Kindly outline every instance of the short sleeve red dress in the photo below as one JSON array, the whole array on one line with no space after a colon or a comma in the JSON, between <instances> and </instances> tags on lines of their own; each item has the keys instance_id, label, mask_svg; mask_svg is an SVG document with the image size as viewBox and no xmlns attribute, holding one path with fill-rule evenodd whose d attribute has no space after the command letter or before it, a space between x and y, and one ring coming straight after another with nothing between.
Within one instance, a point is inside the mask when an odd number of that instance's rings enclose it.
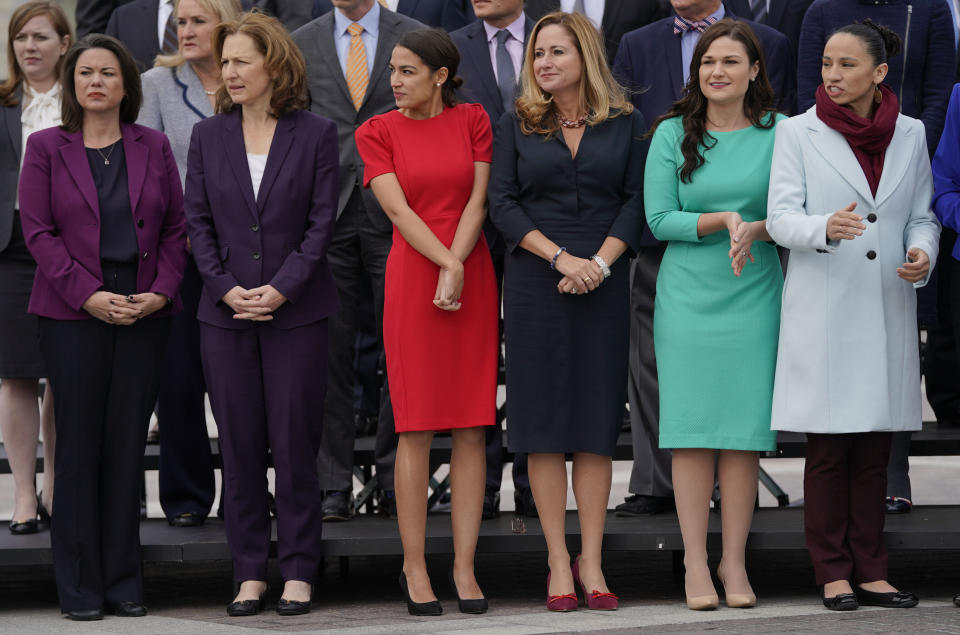
<instances>
[{"instance_id":1,"label":"short sleeve red dress","mask_svg":"<svg viewBox=\"0 0 960 635\"><path fill-rule=\"evenodd\" d=\"M395 227L386 267L383 332L388 377L397 432L453 429L495 424L497 375L499 299L491 257L482 232L464 267L464 283L460 310L450 313L433 305L440 268L410 246ZM491 162L492 137L489 120L481 105L460 103L427 120L412 120L396 110L371 118L356 131L357 147L365 165L364 186L381 174L395 173L410 206L445 246L450 247L474 183L474 162Z\"/></svg>"}]
</instances>

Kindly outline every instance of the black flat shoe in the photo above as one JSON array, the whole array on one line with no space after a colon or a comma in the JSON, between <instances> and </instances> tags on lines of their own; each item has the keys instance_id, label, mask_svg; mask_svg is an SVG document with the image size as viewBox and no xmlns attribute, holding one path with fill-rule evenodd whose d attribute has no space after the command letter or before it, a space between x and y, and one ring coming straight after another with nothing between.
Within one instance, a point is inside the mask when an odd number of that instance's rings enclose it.
<instances>
[{"instance_id":1,"label":"black flat shoe","mask_svg":"<svg viewBox=\"0 0 960 635\"><path fill-rule=\"evenodd\" d=\"M120 617L143 617L147 615L147 608L142 604L131 601L128 601L117 604L107 604L106 608L108 613Z\"/></svg>"},{"instance_id":2,"label":"black flat shoe","mask_svg":"<svg viewBox=\"0 0 960 635\"><path fill-rule=\"evenodd\" d=\"M278 603L276 611L279 615L284 616L302 615L305 614L310 613L312 605L311 601L302 601L288 600L281 598Z\"/></svg>"},{"instance_id":3,"label":"black flat shoe","mask_svg":"<svg viewBox=\"0 0 960 635\"><path fill-rule=\"evenodd\" d=\"M859 603L857 597L854 593L843 593L829 598L825 597L821 590L821 598L824 606L828 609L836 611L852 611L859 609Z\"/></svg>"},{"instance_id":4,"label":"black flat shoe","mask_svg":"<svg viewBox=\"0 0 960 635\"><path fill-rule=\"evenodd\" d=\"M399 578L399 583L405 597L409 614L413 616L437 616L441 615L443 611L440 602L436 600L430 602L420 603L413 602L409 594L405 573L401 571Z\"/></svg>"},{"instance_id":5,"label":"black flat shoe","mask_svg":"<svg viewBox=\"0 0 960 635\"><path fill-rule=\"evenodd\" d=\"M76 621L95 621L103 619L103 611L100 609L90 609L86 610L76 610L67 612L64 616L68 619Z\"/></svg>"},{"instance_id":6,"label":"black flat shoe","mask_svg":"<svg viewBox=\"0 0 960 635\"><path fill-rule=\"evenodd\" d=\"M488 602L486 598L474 599L461 599L453 575L453 569L451 565L449 572L449 582L457 598L459 611L466 614L482 614L487 612L488 608Z\"/></svg>"},{"instance_id":7,"label":"black flat shoe","mask_svg":"<svg viewBox=\"0 0 960 635\"><path fill-rule=\"evenodd\" d=\"M916 606L919 601L918 597L913 593L901 591L881 593L868 591L858 586L856 586L855 593L859 604L865 606L872 606L888 608L911 608Z\"/></svg>"},{"instance_id":8,"label":"black flat shoe","mask_svg":"<svg viewBox=\"0 0 960 635\"><path fill-rule=\"evenodd\" d=\"M9 530L12 535L25 535L38 533L38 525L37 520L34 518L20 522L11 520L9 524Z\"/></svg>"},{"instance_id":9,"label":"black flat shoe","mask_svg":"<svg viewBox=\"0 0 960 635\"><path fill-rule=\"evenodd\" d=\"M193 527L200 526L204 523L205 519L202 515L189 512L185 512L179 514L168 520L169 525L175 527Z\"/></svg>"},{"instance_id":10,"label":"black flat shoe","mask_svg":"<svg viewBox=\"0 0 960 635\"><path fill-rule=\"evenodd\" d=\"M266 604L266 597L270 590L269 584L257 600L252 600L236 601L229 604L226 609L228 615L234 617L239 617L252 616L256 615L264 609ZM239 588L235 592L239 592Z\"/></svg>"},{"instance_id":11,"label":"black flat shoe","mask_svg":"<svg viewBox=\"0 0 960 635\"><path fill-rule=\"evenodd\" d=\"M51 515L46 508L42 501L42 492L38 492L37 497L37 509L38 519L40 523L44 524L49 525L51 521Z\"/></svg>"}]
</instances>

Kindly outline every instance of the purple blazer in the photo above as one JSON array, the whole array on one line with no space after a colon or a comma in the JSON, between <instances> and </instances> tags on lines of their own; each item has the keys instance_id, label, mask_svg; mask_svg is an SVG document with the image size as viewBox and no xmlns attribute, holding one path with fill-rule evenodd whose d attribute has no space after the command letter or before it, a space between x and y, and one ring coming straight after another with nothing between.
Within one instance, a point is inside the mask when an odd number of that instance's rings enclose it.
<instances>
[{"instance_id":1,"label":"purple blazer","mask_svg":"<svg viewBox=\"0 0 960 635\"><path fill-rule=\"evenodd\" d=\"M30 313L49 318L65 320L94 319L81 307L93 293L103 288L100 250L99 203L81 132L68 132L58 126L34 133L27 142L19 186L20 211L26 244L38 265L28 309ZM136 124L120 124L127 166L129 193L140 256L138 264L137 293L156 292L175 299L175 306L158 311L154 316L168 315L179 307L178 289L183 277L186 259L186 240L182 190L176 163L166 136L162 133Z\"/></svg>"},{"instance_id":2,"label":"purple blazer","mask_svg":"<svg viewBox=\"0 0 960 635\"><path fill-rule=\"evenodd\" d=\"M185 192L185 209L194 258L204 283L197 317L201 322L227 329L247 329L259 323L282 329L290 329L322 320L339 309L339 301L326 256L335 224L339 187L339 157L336 126L332 121L307 111L296 111L280 118L273 136L258 196L254 195L238 109L208 118L195 124L189 150ZM257 323L233 319L234 311L221 300L232 287L255 288L269 283L288 299L274 313L273 321Z\"/></svg>"}]
</instances>

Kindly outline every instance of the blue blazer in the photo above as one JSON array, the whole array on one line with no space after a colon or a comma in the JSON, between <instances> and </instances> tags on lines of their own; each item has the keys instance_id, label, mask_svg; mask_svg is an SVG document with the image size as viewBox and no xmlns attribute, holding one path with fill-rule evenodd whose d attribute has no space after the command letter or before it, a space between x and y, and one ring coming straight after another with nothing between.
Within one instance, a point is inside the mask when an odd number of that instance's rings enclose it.
<instances>
[{"instance_id":1,"label":"blue blazer","mask_svg":"<svg viewBox=\"0 0 960 635\"><path fill-rule=\"evenodd\" d=\"M460 53L461 59L458 74L465 81L457 96L463 101L482 105L491 119L491 128L495 130L497 123L505 112L491 60L483 21L478 20L450 34ZM525 44L534 25L533 21L528 17L524 25Z\"/></svg>"},{"instance_id":2,"label":"blue blazer","mask_svg":"<svg viewBox=\"0 0 960 635\"><path fill-rule=\"evenodd\" d=\"M233 319L233 310L222 301L222 296L236 285L247 289L270 284L288 299L274 314L274 320L262 324L287 330L322 320L340 308L326 256L335 221L339 188L339 166L336 125L330 120L306 111L297 111L282 117L276 126L258 196L254 196L241 125L241 109L205 119L194 126L189 153L184 207L194 256L204 284L197 318L202 322L227 329L244 329L254 327L254 322Z\"/></svg>"}]
</instances>

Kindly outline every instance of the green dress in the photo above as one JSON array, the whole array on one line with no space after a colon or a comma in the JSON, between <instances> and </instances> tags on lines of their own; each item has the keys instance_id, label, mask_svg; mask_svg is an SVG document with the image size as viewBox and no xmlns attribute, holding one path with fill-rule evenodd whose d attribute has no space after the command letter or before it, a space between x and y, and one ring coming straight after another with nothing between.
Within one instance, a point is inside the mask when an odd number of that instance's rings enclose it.
<instances>
[{"instance_id":1,"label":"green dress","mask_svg":"<svg viewBox=\"0 0 960 635\"><path fill-rule=\"evenodd\" d=\"M703 153L706 162L692 174L692 183L681 182L678 171L683 162L680 145L684 134L680 117L661 122L652 139L645 170L645 202L647 219L655 238L669 242L657 278L654 330L660 397L660 448L707 448L763 451L775 449L776 433L771 430L771 411L783 278L776 248L772 243L754 242L752 249L755 262L748 262L739 278L734 275L728 255L730 239L726 229L698 239L697 222L701 212L738 211L746 222L766 219L769 176L776 130L751 127L735 131L709 133L717 143Z\"/></svg>"}]
</instances>

